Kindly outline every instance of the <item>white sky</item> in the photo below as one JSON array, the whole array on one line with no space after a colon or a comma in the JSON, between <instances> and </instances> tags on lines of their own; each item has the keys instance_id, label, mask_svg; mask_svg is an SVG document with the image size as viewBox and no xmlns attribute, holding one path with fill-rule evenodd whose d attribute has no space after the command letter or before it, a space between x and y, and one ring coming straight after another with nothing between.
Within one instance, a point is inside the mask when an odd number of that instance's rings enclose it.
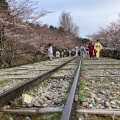
<instances>
[{"instance_id":1,"label":"white sky","mask_svg":"<svg viewBox=\"0 0 120 120\"><path fill-rule=\"evenodd\" d=\"M105 27L109 25L110 25L111 22L115 21L119 18L118 15L118 11L120 14L120 0L41 0L43 1L39 1L38 7L40 8L38 9L44 9L50 11L54 11L54 12L47 15L41 18L40 17L40 21L44 24L52 25L56 27L60 26L59 25L59 17L64 9L65 12L70 12L71 17L73 18L73 22L79 26L80 30L80 37L86 37L86 35L91 34L98 31L99 29L99 27Z\"/></svg>"}]
</instances>

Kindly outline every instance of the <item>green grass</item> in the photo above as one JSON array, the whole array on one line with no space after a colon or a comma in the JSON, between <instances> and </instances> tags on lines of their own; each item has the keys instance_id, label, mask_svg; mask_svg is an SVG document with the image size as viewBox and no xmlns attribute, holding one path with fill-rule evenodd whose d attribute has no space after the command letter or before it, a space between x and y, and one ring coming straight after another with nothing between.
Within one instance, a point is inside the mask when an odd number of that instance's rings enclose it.
<instances>
[{"instance_id":1,"label":"green grass","mask_svg":"<svg viewBox=\"0 0 120 120\"><path fill-rule=\"evenodd\" d=\"M32 120L60 120L61 114L61 112L55 112L53 113L48 113L36 115L29 116L28 117ZM7 114L0 112L0 120L25 120L25 119L27 116L25 116L14 114Z\"/></svg>"},{"instance_id":2,"label":"green grass","mask_svg":"<svg viewBox=\"0 0 120 120\"><path fill-rule=\"evenodd\" d=\"M81 79L80 82L80 88L78 92L77 93L79 100L82 98L86 98L87 96L84 89L85 83L85 81Z\"/></svg>"},{"instance_id":3,"label":"green grass","mask_svg":"<svg viewBox=\"0 0 120 120\"><path fill-rule=\"evenodd\" d=\"M81 72L83 72L85 70L83 62L81 64Z\"/></svg>"},{"instance_id":4,"label":"green grass","mask_svg":"<svg viewBox=\"0 0 120 120\"><path fill-rule=\"evenodd\" d=\"M17 106L22 105L22 99L20 98L16 98L14 101L15 105Z\"/></svg>"},{"instance_id":5,"label":"green grass","mask_svg":"<svg viewBox=\"0 0 120 120\"><path fill-rule=\"evenodd\" d=\"M6 85L6 84L10 82L9 80L4 80L6 81L1 81L0 83L0 87L2 87Z\"/></svg>"},{"instance_id":6,"label":"green grass","mask_svg":"<svg viewBox=\"0 0 120 120\"><path fill-rule=\"evenodd\" d=\"M66 91L66 93L69 93L71 89L73 82L74 81L71 81L69 86L68 87Z\"/></svg>"}]
</instances>

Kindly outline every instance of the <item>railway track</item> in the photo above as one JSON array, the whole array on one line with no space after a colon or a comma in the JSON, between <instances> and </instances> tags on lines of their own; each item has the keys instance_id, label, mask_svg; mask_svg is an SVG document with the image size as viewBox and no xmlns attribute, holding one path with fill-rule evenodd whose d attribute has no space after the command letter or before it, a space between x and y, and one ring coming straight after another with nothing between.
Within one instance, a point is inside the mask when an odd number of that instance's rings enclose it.
<instances>
[{"instance_id":1,"label":"railway track","mask_svg":"<svg viewBox=\"0 0 120 120\"><path fill-rule=\"evenodd\" d=\"M43 63L44 65L46 64L47 68L45 68L46 72L41 74L46 76L42 80L42 84L38 84L37 80L36 82L37 86L31 90L30 86L29 88L28 86L29 90L25 92L20 92L18 96L23 95L15 100L13 103L15 103L15 101L19 99L20 100L25 95L28 95L29 98L31 96L35 98L31 98L38 101L34 104L28 104L22 101L24 103L17 105L13 106L8 109L2 109L5 113L5 115L11 115L16 114L16 116L11 116L15 119L24 119L28 116L31 120L37 120L35 119L44 120L102 120L107 120L105 119L112 120L119 120L120 118L120 92L119 94L120 88L120 62L119 60L104 58L100 58L99 60L91 59L90 59L86 57L82 61L82 66L81 64L81 60L82 59L78 58L74 60L69 59L69 63L64 64L65 66L61 66L59 71L55 72L55 70L54 69L54 73L50 73L49 76L46 75L47 71L52 71L48 68L52 66L54 68L56 68L56 65L52 63L52 64ZM29 68L38 70L33 64L34 67L29 67ZM40 74L38 82L41 79ZM61 64L61 62L62 61L56 62ZM43 68L41 67L41 70L45 69ZM64 62L67 60L63 60Z\"/></svg>"},{"instance_id":2,"label":"railway track","mask_svg":"<svg viewBox=\"0 0 120 120\"><path fill-rule=\"evenodd\" d=\"M81 84L79 92L79 99L80 97L77 107L77 115L79 120L119 120L120 118L120 61L115 59L105 58L100 58L99 60L86 58L82 61L82 71L81 75L82 75L80 83Z\"/></svg>"},{"instance_id":3,"label":"railway track","mask_svg":"<svg viewBox=\"0 0 120 120\"><path fill-rule=\"evenodd\" d=\"M4 92L0 94L0 107L1 107L7 103L9 101L15 98L19 95L20 95L23 90L25 91L25 90L29 89L29 87L37 85L40 82L42 82L47 78L54 72L59 69L63 66L69 62L75 58L71 58L73 59L66 59L66 62L62 61L57 61L56 60L57 64L55 64L55 60L53 64L52 62L48 63L44 62L44 64L42 63L43 64L36 63L32 65L19 67L20 68L12 68L11 70L11 68L6 71L7 70L2 70L1 79L5 78L5 79L1 81L5 81L6 79L11 82L12 81L8 78L18 79L22 79L23 77L23 79L27 78L27 81L25 82L23 81L20 85L18 81L17 87L16 85L15 87L9 89ZM49 67L49 65L53 67L51 67L46 72L46 68L45 71L42 69L43 70L42 73L40 69L41 67L45 68L45 64L48 69ZM35 68L37 67L35 66L39 66L40 64L40 67L39 69L39 67ZM22 72L19 70L22 69ZM37 69L37 73L36 70L36 69ZM35 70L35 74L34 72ZM6 76L7 74L7 78Z\"/></svg>"},{"instance_id":4,"label":"railway track","mask_svg":"<svg viewBox=\"0 0 120 120\"><path fill-rule=\"evenodd\" d=\"M51 70L46 71L48 72L43 73L40 75L29 80L28 81L16 86L16 87L9 89L11 90L6 91L1 94L0 95L0 104L1 108L2 108L2 106L6 105L9 101L14 99L22 94L23 94L23 89L25 94L25 90L30 90L32 86L34 86L40 82L44 83L43 81L49 77L49 81L46 81L51 84L55 84L50 82L52 78L54 83L55 82L57 82L57 86L59 85L58 81L61 81L60 84L62 83L62 85L58 87L60 87L59 94L66 92L67 86L68 88L70 84L72 84L73 79L79 76L79 73L77 69L78 65L80 61L80 58L77 59L73 58L69 58L69 61L68 59L66 63L64 58L64 63L63 61L61 65L61 61L60 61L56 63L60 63L60 66L56 65L54 60L54 63L48 64L46 62L46 66L50 66L55 67ZM58 107L59 106L59 110L61 111L63 108L65 104L64 102L61 107L61 103L59 104L59 101L55 101L52 107L56 107L56 103ZM29 108L27 110L24 109L23 111L23 107L19 105L19 114L21 108L22 110L21 114L24 114L26 112L26 114L32 113ZM5 112L12 111L12 113L16 113L18 114L17 110L18 106L16 106L15 110L11 109L11 107L8 111L8 109L4 109L4 113ZM71 102L73 102L75 90L76 88L76 82L74 83L73 81L74 87L72 91L72 100ZM49 104L45 110L46 111L51 112L52 109L50 105ZM17 68L17 70L26 70L26 67L28 68L28 66L22 66L22 67ZM16 71L16 68L11 68L14 70L10 70L12 69L7 70L7 73L8 75L8 71L11 72L15 71L14 74ZM34 67L29 66L29 72L32 69L39 69L34 66ZM45 104L42 105L43 109L40 111L43 112L44 110ZM64 98L68 96L68 92L65 96L63 93ZM12 76L18 79L18 76ZM63 68L59 71L58 70L59 68ZM37 107L39 106L35 106L35 104L34 103L34 107ZM57 69L57 73L53 73L56 71ZM52 88L54 87L55 90L55 85L54 86L52 86ZM63 91L60 91L62 87ZM55 112L57 108L55 108L54 110ZM37 115L38 110L38 108L36 113ZM4 71L6 72L6 71L6 70L1 70ZM76 75L76 70L77 72L77 76ZM32 109L34 108L31 105ZM4 75L4 73L1 74ZM50 97L51 96L46 96L49 97ZM79 69L80 71L80 66ZM53 89L51 90L54 91ZM25 107L26 107L28 106L24 106ZM61 108L62 106L62 109L60 109ZM19 71L18 73L20 73ZM19 77L21 77L20 75ZM6 76L5 78L7 78ZM64 85L65 83L65 87ZM27 92L26 94L28 94ZM58 95L57 97L59 97ZM47 98L49 99L51 98ZM69 103L71 104L73 103ZM63 67L64 66L66 67ZM70 93L71 95L71 92ZM72 106L71 107L72 109Z\"/></svg>"}]
</instances>

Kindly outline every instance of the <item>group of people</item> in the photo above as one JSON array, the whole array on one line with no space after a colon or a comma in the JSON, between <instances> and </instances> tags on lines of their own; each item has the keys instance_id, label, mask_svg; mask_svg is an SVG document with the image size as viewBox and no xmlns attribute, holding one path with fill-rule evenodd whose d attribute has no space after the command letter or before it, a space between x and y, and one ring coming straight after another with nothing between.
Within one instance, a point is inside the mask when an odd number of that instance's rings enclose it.
<instances>
[{"instance_id":1,"label":"group of people","mask_svg":"<svg viewBox=\"0 0 120 120\"><path fill-rule=\"evenodd\" d=\"M75 50L76 56L81 56L83 59L85 57L86 51L85 47L81 45L80 48L76 45Z\"/></svg>"},{"instance_id":2,"label":"group of people","mask_svg":"<svg viewBox=\"0 0 120 120\"><path fill-rule=\"evenodd\" d=\"M89 50L89 54L90 58L94 58L96 56L97 59L99 59L101 48L102 50L102 45L100 43L98 39L97 40L95 44L91 43L93 42L91 41L88 46Z\"/></svg>"},{"instance_id":3,"label":"group of people","mask_svg":"<svg viewBox=\"0 0 120 120\"><path fill-rule=\"evenodd\" d=\"M61 51L61 53L58 51L56 51L56 58L67 56L72 56L76 55L77 56L81 56L83 59L85 57L86 51L85 47L81 45L80 48L76 45L74 49L72 50L67 50ZM96 56L97 59L99 59L101 48L102 50L102 45L100 43L98 39L97 40L97 41L94 45L91 40L90 43L88 45L89 50L89 54L90 58L94 58ZM50 59L51 61L53 57L53 48L50 42L49 44L48 51L48 55Z\"/></svg>"}]
</instances>

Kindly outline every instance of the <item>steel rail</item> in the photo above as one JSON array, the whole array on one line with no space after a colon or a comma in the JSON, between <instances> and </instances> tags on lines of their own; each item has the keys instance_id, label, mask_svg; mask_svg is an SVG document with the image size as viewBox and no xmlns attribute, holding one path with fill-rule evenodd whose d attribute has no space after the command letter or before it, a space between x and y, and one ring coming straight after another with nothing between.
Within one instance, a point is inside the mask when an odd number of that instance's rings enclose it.
<instances>
[{"instance_id":1,"label":"steel rail","mask_svg":"<svg viewBox=\"0 0 120 120\"><path fill-rule=\"evenodd\" d=\"M80 58L79 66L75 76L74 81L71 88L69 95L67 99L67 101L62 113L61 119L59 120L70 120L72 116L71 115L72 110L73 106L74 98L77 85L79 79L80 73L81 62L82 58Z\"/></svg>"},{"instance_id":2,"label":"steel rail","mask_svg":"<svg viewBox=\"0 0 120 120\"><path fill-rule=\"evenodd\" d=\"M75 57L71 59L66 62L65 62L62 64L46 72L42 74L37 76L31 80L21 84L12 88L7 91L3 92L5 93L0 94L0 108L7 104L8 102L14 99L23 93L23 91L25 91L38 84L39 83L43 82L46 78L50 77L53 73L54 72L64 66L68 63L75 59L77 57Z\"/></svg>"}]
</instances>

